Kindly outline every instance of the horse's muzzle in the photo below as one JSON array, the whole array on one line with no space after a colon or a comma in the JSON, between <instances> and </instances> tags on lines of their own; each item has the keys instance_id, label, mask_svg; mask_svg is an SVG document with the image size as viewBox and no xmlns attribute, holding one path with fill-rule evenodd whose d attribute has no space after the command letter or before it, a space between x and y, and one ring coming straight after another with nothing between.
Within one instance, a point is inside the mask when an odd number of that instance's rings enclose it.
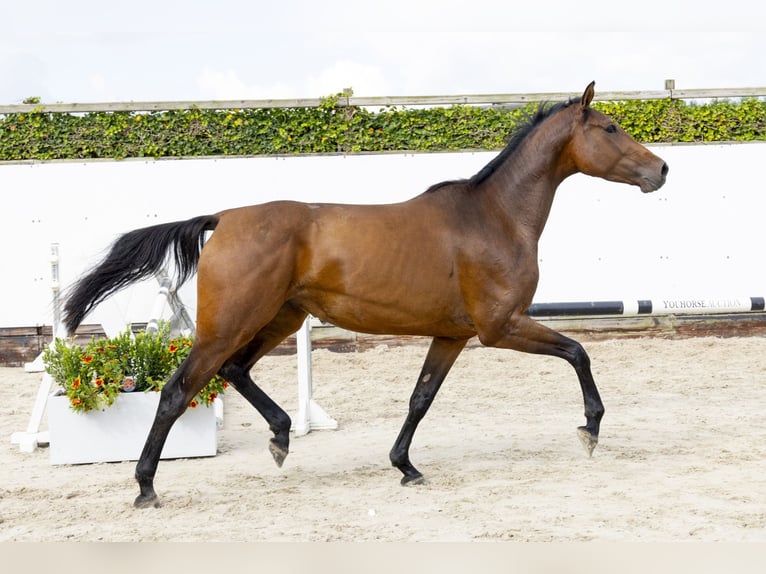
<instances>
[{"instance_id":1,"label":"horse's muzzle","mask_svg":"<svg viewBox=\"0 0 766 574\"><path fill-rule=\"evenodd\" d=\"M650 176L645 176L640 184L640 188L643 193L649 193L657 190L663 186L666 180L669 168L666 162L663 162L658 175Z\"/></svg>"}]
</instances>

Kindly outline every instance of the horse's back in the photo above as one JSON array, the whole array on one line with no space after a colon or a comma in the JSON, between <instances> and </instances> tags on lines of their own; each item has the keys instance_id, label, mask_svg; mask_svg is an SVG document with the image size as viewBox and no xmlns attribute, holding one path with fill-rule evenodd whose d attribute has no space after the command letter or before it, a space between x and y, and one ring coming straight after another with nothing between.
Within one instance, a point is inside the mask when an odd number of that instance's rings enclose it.
<instances>
[{"instance_id":1,"label":"horse's back","mask_svg":"<svg viewBox=\"0 0 766 574\"><path fill-rule=\"evenodd\" d=\"M418 244L437 237L441 245L446 236L455 232L443 211L416 199L407 202L375 205L324 203L311 203L283 200L225 210L218 214L219 222L214 235L233 243L232 247L238 249L262 246L270 250L278 245L311 246L314 250L324 248L337 251L363 251L373 256L376 252L396 250L400 246L410 251Z\"/></svg>"}]
</instances>

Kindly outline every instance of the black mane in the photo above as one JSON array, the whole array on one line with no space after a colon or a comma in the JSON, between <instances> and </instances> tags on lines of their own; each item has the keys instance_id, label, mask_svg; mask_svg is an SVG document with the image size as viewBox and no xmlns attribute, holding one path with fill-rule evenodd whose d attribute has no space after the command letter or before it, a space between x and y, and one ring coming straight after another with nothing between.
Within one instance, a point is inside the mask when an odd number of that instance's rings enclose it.
<instances>
[{"instance_id":1,"label":"black mane","mask_svg":"<svg viewBox=\"0 0 766 574\"><path fill-rule=\"evenodd\" d=\"M503 150L476 174L469 179L451 180L438 183L431 186L426 192L430 192L445 186L453 184L466 184L470 189L480 184L493 174L505 160L515 152L530 133L546 119L561 110L581 100L577 98L551 105L547 102L541 102L534 113L526 116L525 120L514 128L509 137L508 142Z\"/></svg>"}]
</instances>

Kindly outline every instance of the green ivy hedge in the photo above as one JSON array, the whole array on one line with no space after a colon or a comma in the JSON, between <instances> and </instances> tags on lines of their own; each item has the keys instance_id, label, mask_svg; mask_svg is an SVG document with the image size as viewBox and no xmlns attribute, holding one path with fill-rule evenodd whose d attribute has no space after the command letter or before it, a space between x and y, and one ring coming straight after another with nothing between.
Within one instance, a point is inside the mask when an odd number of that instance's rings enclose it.
<instances>
[{"instance_id":1,"label":"green ivy hedge","mask_svg":"<svg viewBox=\"0 0 766 574\"><path fill-rule=\"evenodd\" d=\"M443 108L385 108L374 112L365 108L337 106L337 98L331 96L316 108L162 111L149 113L105 112L78 114L46 113L10 114L0 117L0 161L146 157L174 157L403 151L433 151L502 148L514 125L537 104L515 109L490 107L454 106ZM766 140L766 100L748 99L740 102L719 101L698 105L672 100L598 102L593 105L613 117L636 139L646 143Z\"/></svg>"}]
</instances>

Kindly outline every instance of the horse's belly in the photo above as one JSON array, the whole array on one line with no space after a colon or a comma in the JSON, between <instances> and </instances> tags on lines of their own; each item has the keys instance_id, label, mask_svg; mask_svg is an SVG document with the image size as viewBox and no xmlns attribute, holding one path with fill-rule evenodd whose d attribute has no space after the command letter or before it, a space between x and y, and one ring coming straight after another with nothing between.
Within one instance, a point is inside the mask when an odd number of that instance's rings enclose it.
<instances>
[{"instance_id":1,"label":"horse's belly","mask_svg":"<svg viewBox=\"0 0 766 574\"><path fill-rule=\"evenodd\" d=\"M415 301L404 298L400 300L373 300L356 297L347 294L325 293L321 296L305 297L298 298L294 301L308 312L321 320L351 331L374 334L409 335L459 337L469 337L475 334L472 322L460 304L451 303L447 301Z\"/></svg>"}]
</instances>

